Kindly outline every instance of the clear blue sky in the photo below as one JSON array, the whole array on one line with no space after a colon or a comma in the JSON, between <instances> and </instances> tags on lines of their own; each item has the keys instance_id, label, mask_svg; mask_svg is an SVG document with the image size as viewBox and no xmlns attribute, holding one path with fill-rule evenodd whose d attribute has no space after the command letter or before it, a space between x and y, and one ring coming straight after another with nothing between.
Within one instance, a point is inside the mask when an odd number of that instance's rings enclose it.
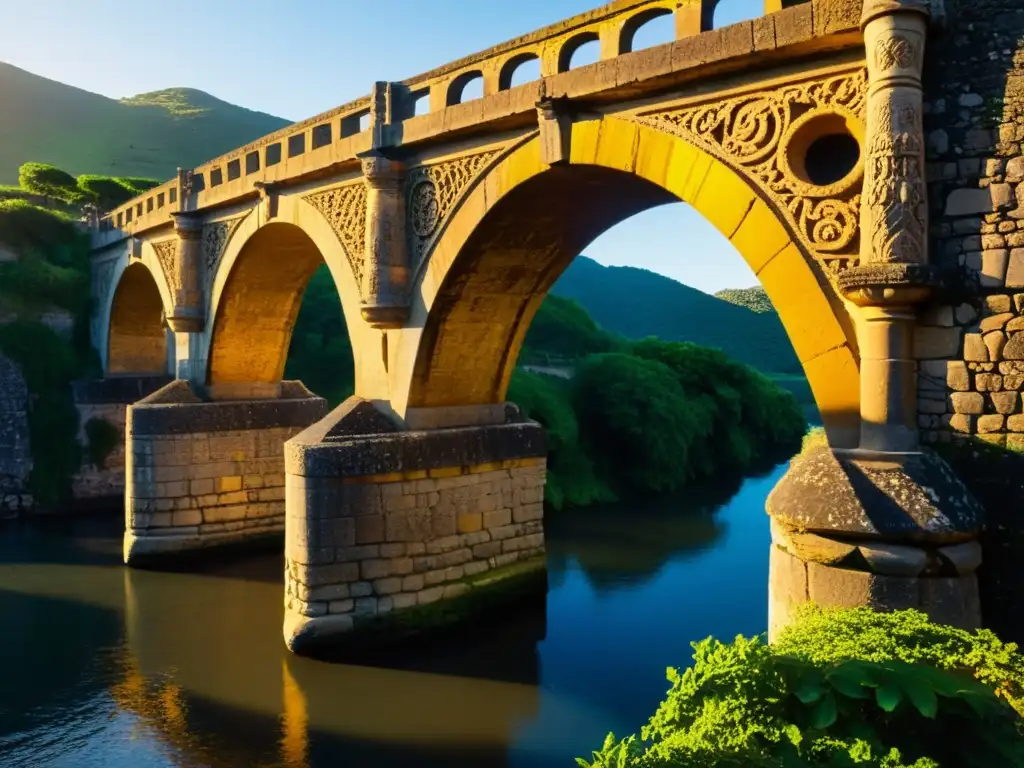
<instances>
[{"instance_id":1,"label":"clear blue sky","mask_svg":"<svg viewBox=\"0 0 1024 768\"><path fill-rule=\"evenodd\" d=\"M599 5L601 0L233 0L0 0L6 12L0 28L0 59L34 73L114 98L171 87L194 87L229 102L293 120L303 119L365 94L374 80L400 80ZM754 285L757 281L736 251L701 216L681 203L639 214L608 231L585 252L603 263L645 267L706 291ZM761 14L764 0L721 0L714 23L719 26ZM643 43L661 42L667 26L652 25Z\"/></svg>"}]
</instances>

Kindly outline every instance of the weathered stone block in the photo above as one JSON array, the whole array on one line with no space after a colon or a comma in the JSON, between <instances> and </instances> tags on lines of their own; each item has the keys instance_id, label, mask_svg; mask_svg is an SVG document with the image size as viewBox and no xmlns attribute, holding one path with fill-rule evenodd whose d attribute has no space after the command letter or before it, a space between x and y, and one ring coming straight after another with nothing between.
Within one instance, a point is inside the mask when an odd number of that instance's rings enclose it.
<instances>
[{"instance_id":1,"label":"weathered stone block","mask_svg":"<svg viewBox=\"0 0 1024 768\"><path fill-rule=\"evenodd\" d=\"M984 407L984 398L979 392L957 392L950 395L954 411L961 414L979 414L983 413Z\"/></svg>"}]
</instances>

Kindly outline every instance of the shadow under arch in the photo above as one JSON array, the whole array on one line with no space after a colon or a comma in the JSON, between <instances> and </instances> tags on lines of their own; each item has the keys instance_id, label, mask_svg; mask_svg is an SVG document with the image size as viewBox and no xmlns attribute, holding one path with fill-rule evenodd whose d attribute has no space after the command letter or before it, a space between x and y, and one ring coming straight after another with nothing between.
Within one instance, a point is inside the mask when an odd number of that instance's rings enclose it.
<instances>
[{"instance_id":1,"label":"shadow under arch","mask_svg":"<svg viewBox=\"0 0 1024 768\"><path fill-rule=\"evenodd\" d=\"M164 305L158 284L150 270L143 262L136 261L128 265L121 273L114 290L110 308L107 344L107 373L111 375L166 373L168 366L168 335L164 320Z\"/></svg>"},{"instance_id":2,"label":"shadow under arch","mask_svg":"<svg viewBox=\"0 0 1024 768\"><path fill-rule=\"evenodd\" d=\"M736 248L757 276L776 309L806 373L833 447L855 447L859 428L859 362L852 319L815 259L807 253L777 212L739 173L698 147L661 131L612 117L573 123L569 163L550 166L543 162L539 137L525 142L493 166L463 200L429 257L430 269L417 273L411 327L418 330L402 341L415 347L401 357L413 359L405 402L394 400L399 408L481 404L502 402L527 329L547 292L574 257L601 233L635 213L673 201L687 202L708 219Z\"/></svg>"},{"instance_id":3,"label":"shadow under arch","mask_svg":"<svg viewBox=\"0 0 1024 768\"><path fill-rule=\"evenodd\" d=\"M216 286L211 309L210 334L206 382L211 386L256 385L277 385L282 379L292 334L307 284L320 266L328 262L315 242L300 226L286 222L270 222L260 227L246 239L232 259L220 266L226 275L221 285Z\"/></svg>"}]
</instances>

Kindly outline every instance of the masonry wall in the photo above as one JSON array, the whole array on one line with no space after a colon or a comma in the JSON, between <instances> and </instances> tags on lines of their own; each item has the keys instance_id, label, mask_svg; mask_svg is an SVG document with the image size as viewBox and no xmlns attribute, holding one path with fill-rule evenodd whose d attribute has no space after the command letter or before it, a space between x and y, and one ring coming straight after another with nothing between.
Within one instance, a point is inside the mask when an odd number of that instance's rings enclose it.
<instances>
[{"instance_id":1,"label":"masonry wall","mask_svg":"<svg viewBox=\"0 0 1024 768\"><path fill-rule=\"evenodd\" d=\"M79 415L79 443L84 446L88 444L87 425L91 419L103 420L117 431L119 438L113 449L103 460L101 465L90 462L87 456L83 456L82 466L72 479L72 493L76 506L97 504L108 505L121 503L124 495L126 466L125 432L128 407L153 393L171 380L165 376L125 376L86 382L76 382L74 386L74 399Z\"/></svg>"},{"instance_id":2,"label":"masonry wall","mask_svg":"<svg viewBox=\"0 0 1024 768\"><path fill-rule=\"evenodd\" d=\"M130 408L128 418L129 451L127 471L125 557L127 563L152 555L168 555L283 532L285 520L284 442L326 413L326 401L309 395L278 400L212 403L196 402L159 402L166 393L162 390L154 395L157 402L145 401ZM164 390L180 390L188 388L183 382L176 382Z\"/></svg>"},{"instance_id":3,"label":"masonry wall","mask_svg":"<svg viewBox=\"0 0 1024 768\"><path fill-rule=\"evenodd\" d=\"M1019 47L1024 35L1024 10L1013 0L965 0L947 3L949 18L944 33L930 40L925 70L927 146L932 258L942 272L944 286L936 303L923 314L915 345L920 362L919 391L920 426L925 443L946 443L958 435L974 435L987 442L1024 447L1018 434L1024 430L1020 394L1024 379L1024 319L1020 319L1024 298L1024 158L1020 155L1024 133L1024 52Z\"/></svg>"},{"instance_id":4,"label":"masonry wall","mask_svg":"<svg viewBox=\"0 0 1024 768\"><path fill-rule=\"evenodd\" d=\"M0 517L16 513L31 506L32 500L28 487L28 481L32 466L28 421L29 394L23 377L18 367L6 357L0 355Z\"/></svg>"},{"instance_id":5,"label":"masonry wall","mask_svg":"<svg viewBox=\"0 0 1024 768\"><path fill-rule=\"evenodd\" d=\"M489 572L544 556L543 517L545 459L529 458L462 467L450 467L343 479L288 476L289 511L295 515L288 522L286 540L286 608L308 618L336 614L341 621L374 616L465 594ZM315 517L304 514L308 496L320 498L323 514ZM322 503L329 495L336 503Z\"/></svg>"},{"instance_id":6,"label":"masonry wall","mask_svg":"<svg viewBox=\"0 0 1024 768\"><path fill-rule=\"evenodd\" d=\"M1024 477L1024 409L1020 395L1024 389L1024 188L1024 49L1024 10L1016 0L947 0L948 20L943 33L930 39L924 74L932 261L940 268L943 285L935 303L923 313L915 342L919 363L919 424L923 441L940 449L986 509L986 523L982 538L985 558L978 572L984 623L1009 639L1024 639L1024 622L1017 618L1024 580L1019 564L1024 552L1024 486L1019 478Z\"/></svg>"}]
</instances>

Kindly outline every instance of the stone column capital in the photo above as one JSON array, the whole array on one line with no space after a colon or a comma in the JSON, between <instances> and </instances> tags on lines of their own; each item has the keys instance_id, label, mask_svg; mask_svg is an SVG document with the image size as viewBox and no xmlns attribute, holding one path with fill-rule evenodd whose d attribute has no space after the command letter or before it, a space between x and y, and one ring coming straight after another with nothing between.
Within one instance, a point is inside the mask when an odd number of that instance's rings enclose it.
<instances>
[{"instance_id":1,"label":"stone column capital","mask_svg":"<svg viewBox=\"0 0 1024 768\"><path fill-rule=\"evenodd\" d=\"M377 151L372 151L360 156L363 174L366 181L372 188L383 190L397 189L403 182L406 169L404 163L392 159Z\"/></svg>"},{"instance_id":2,"label":"stone column capital","mask_svg":"<svg viewBox=\"0 0 1024 768\"><path fill-rule=\"evenodd\" d=\"M897 14L912 13L923 15L926 19L931 17L931 4L930 0L864 0L861 18L861 28L866 27L868 23L879 17Z\"/></svg>"},{"instance_id":3,"label":"stone column capital","mask_svg":"<svg viewBox=\"0 0 1024 768\"><path fill-rule=\"evenodd\" d=\"M175 233L181 238L187 240L195 240L201 237L202 230L204 223L201 219L193 215L181 212L173 212L171 215L174 223Z\"/></svg>"}]
</instances>

